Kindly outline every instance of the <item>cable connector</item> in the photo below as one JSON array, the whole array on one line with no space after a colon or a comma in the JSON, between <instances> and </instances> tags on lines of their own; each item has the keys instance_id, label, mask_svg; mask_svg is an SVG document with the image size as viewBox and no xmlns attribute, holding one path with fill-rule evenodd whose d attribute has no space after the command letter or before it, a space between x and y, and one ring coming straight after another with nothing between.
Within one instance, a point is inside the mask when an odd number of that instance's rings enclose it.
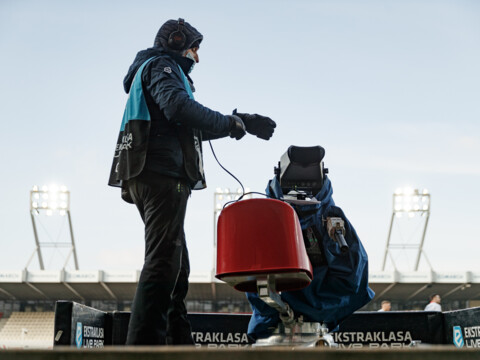
<instances>
[{"instance_id":1,"label":"cable connector","mask_svg":"<svg viewBox=\"0 0 480 360\"><path fill-rule=\"evenodd\" d=\"M345 253L350 249L344 238L345 234L345 228L343 219L339 217L328 217L326 221L327 231L328 234L331 239L337 242L340 247L341 252Z\"/></svg>"}]
</instances>

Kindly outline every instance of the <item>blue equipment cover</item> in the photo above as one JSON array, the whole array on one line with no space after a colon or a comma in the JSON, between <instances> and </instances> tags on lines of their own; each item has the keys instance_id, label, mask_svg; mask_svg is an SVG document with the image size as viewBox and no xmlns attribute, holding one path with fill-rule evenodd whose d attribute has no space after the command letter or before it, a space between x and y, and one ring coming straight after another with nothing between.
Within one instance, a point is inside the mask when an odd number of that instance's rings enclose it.
<instances>
[{"instance_id":1,"label":"blue equipment cover","mask_svg":"<svg viewBox=\"0 0 480 360\"><path fill-rule=\"evenodd\" d=\"M292 205L299 216L302 230L315 226L323 246L324 258L322 264L313 268L313 280L309 286L301 290L281 293L281 297L292 309L296 316L303 315L305 321L320 322L325 323L329 329L333 329L342 321L371 300L375 294L368 286L368 256L353 227L340 208L336 207L332 198L333 191L330 180L325 176L323 185L316 198L320 203L305 205ZM254 339L269 337L280 321L278 311L269 306L259 298L258 293L247 293L247 297L252 308L253 312L248 328L248 335ZM350 250L345 254L341 253L339 245L329 237L326 228L321 222L328 217L341 217L345 223L345 238ZM283 194L278 180L275 178L270 181L266 191L269 196L282 200Z\"/></svg>"}]
</instances>

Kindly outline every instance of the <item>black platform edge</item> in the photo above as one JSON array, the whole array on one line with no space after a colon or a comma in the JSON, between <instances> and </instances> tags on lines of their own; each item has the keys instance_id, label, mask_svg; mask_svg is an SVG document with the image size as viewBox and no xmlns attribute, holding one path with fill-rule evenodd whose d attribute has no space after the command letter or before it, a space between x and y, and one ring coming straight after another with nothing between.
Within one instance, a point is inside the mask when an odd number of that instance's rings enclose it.
<instances>
[{"instance_id":1,"label":"black platform edge","mask_svg":"<svg viewBox=\"0 0 480 360\"><path fill-rule=\"evenodd\" d=\"M353 350L322 348L296 348L292 347L272 348L217 349L186 347L108 347L101 349L78 349L60 346L50 350L0 350L0 359L5 360L78 360L82 359L91 360L175 360L268 360L341 360L346 359L357 360L378 359L401 360L467 360L480 358L480 353L479 349L467 348L458 349L449 345L436 345L414 348L392 349L357 349Z\"/></svg>"}]
</instances>

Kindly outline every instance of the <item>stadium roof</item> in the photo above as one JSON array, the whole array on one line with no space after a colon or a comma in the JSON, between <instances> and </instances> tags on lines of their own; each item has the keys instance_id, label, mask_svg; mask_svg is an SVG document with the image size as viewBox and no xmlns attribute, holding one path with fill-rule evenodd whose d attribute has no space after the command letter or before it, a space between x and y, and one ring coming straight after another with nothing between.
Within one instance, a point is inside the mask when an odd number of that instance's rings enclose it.
<instances>
[{"instance_id":1,"label":"stadium roof","mask_svg":"<svg viewBox=\"0 0 480 360\"><path fill-rule=\"evenodd\" d=\"M31 271L21 270L19 271L0 271L0 300L111 300L115 301L132 300L134 295L140 271L74 271L64 270L60 271L42 270ZM480 272L403 272L394 271L390 272L374 272L369 275L370 287L375 291L377 300L387 299L400 301L417 300L426 300L431 293L438 293L446 300L480 300ZM213 278L210 272L204 273L191 273L190 278L190 287L187 299L192 300L245 300L244 294Z\"/></svg>"}]
</instances>

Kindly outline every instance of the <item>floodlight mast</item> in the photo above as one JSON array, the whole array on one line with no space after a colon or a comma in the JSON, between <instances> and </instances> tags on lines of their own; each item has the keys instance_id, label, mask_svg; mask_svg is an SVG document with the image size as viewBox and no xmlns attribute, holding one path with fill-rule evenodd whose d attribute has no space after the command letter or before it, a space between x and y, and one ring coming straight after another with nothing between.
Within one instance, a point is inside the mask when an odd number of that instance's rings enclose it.
<instances>
[{"instance_id":1,"label":"floodlight mast","mask_svg":"<svg viewBox=\"0 0 480 360\"><path fill-rule=\"evenodd\" d=\"M397 189L393 195L393 209L389 229L384 256L382 268L383 272L386 266L387 258L390 254L390 258L395 269L396 267L391 251L393 249L418 249L414 267L414 271L417 271L419 266L421 255L423 254L430 268L432 267L423 249L424 242L430 214L430 206L431 198L427 189L422 190L409 188L402 189ZM418 243L403 243L393 244L391 243L392 231L395 219L395 218L403 216L405 214L411 218L418 214L425 217L424 225L420 242Z\"/></svg>"},{"instance_id":2,"label":"floodlight mast","mask_svg":"<svg viewBox=\"0 0 480 360\"><path fill-rule=\"evenodd\" d=\"M73 255L75 270L79 270L78 259L75 245L72 222L70 210L70 193L65 186L58 187L54 185L49 187L45 186L41 188L34 186L30 193L30 212L35 241L35 249L25 267L26 270L37 253L40 269L45 270L42 252L42 247L69 247L70 249L63 266L63 270L67 265L72 255ZM58 213L61 216L67 216L69 226L70 242L40 242L35 217L44 211L48 217Z\"/></svg>"}]
</instances>

